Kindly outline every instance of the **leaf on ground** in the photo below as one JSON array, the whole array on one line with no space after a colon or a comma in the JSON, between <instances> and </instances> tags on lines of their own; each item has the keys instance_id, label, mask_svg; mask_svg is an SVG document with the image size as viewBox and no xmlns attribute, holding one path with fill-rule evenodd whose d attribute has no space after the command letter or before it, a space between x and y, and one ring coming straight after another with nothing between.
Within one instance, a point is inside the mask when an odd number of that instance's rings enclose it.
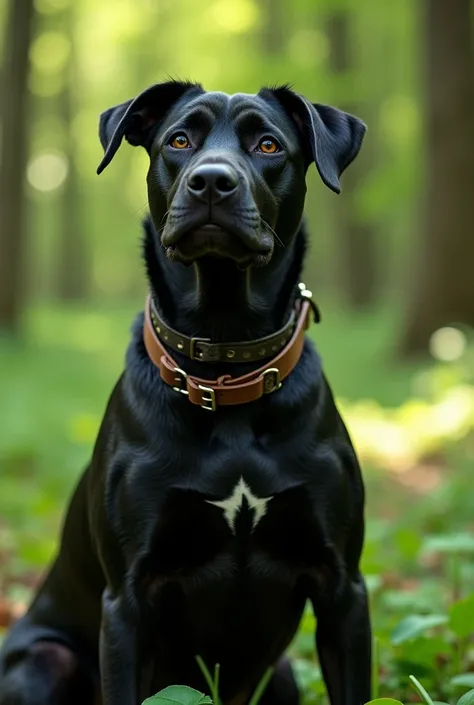
<instances>
[{"instance_id":1,"label":"leaf on ground","mask_svg":"<svg viewBox=\"0 0 474 705\"><path fill-rule=\"evenodd\" d=\"M460 687L474 688L474 672L459 674L453 677L450 681L450 685L455 687L459 686Z\"/></svg>"},{"instance_id":2,"label":"leaf on ground","mask_svg":"<svg viewBox=\"0 0 474 705\"><path fill-rule=\"evenodd\" d=\"M206 696L202 693L187 686L182 686L177 685L173 686L169 686L153 696L145 700L142 705L212 705L212 701L210 697Z\"/></svg>"},{"instance_id":3,"label":"leaf on ground","mask_svg":"<svg viewBox=\"0 0 474 705\"><path fill-rule=\"evenodd\" d=\"M410 615L401 621L392 633L391 640L394 645L398 645L423 634L428 630L442 625L448 623L448 617L445 615Z\"/></svg>"},{"instance_id":4,"label":"leaf on ground","mask_svg":"<svg viewBox=\"0 0 474 705\"><path fill-rule=\"evenodd\" d=\"M454 533L456 534L436 535L428 536L423 543L422 549L422 553L444 553L448 554L463 553L474 553L474 536L467 533Z\"/></svg>"},{"instance_id":5,"label":"leaf on ground","mask_svg":"<svg viewBox=\"0 0 474 705\"><path fill-rule=\"evenodd\" d=\"M458 700L457 705L474 705L474 689L469 691L465 694Z\"/></svg>"}]
</instances>

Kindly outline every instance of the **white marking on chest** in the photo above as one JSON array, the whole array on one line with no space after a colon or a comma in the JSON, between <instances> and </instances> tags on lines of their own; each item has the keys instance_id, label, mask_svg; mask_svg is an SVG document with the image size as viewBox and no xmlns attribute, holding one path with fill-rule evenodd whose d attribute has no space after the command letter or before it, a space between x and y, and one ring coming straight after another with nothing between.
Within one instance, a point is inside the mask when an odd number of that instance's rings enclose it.
<instances>
[{"instance_id":1,"label":"white marking on chest","mask_svg":"<svg viewBox=\"0 0 474 705\"><path fill-rule=\"evenodd\" d=\"M205 500L209 503L223 510L224 517L233 533L235 533L235 521L238 513L242 506L244 497L245 497L249 506L253 510L252 527L252 531L266 513L268 502L274 497L259 498L254 495L242 476L234 487L232 492L227 499L220 501Z\"/></svg>"}]
</instances>

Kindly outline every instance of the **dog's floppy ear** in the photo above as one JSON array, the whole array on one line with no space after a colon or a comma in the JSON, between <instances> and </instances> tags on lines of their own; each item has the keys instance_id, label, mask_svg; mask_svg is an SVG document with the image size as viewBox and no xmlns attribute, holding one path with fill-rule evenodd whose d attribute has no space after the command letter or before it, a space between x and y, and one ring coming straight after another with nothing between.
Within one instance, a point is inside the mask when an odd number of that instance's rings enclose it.
<instances>
[{"instance_id":1,"label":"dog's floppy ear","mask_svg":"<svg viewBox=\"0 0 474 705\"><path fill-rule=\"evenodd\" d=\"M285 86L280 88L268 89L261 90L261 96L267 98L271 95L276 98L296 124L303 137L304 142L307 165L314 161L322 180L333 192L340 193L341 188L339 180L340 176L358 154L367 126L358 118L331 106L320 104L313 104Z\"/></svg>"},{"instance_id":2,"label":"dog's floppy ear","mask_svg":"<svg viewBox=\"0 0 474 705\"><path fill-rule=\"evenodd\" d=\"M101 114L99 124L99 137L105 153L97 171L99 175L111 161L118 149L124 137L132 145L147 146L150 131L161 120L172 105L187 92L203 93L203 88L198 84L186 82L171 81L152 86L141 93L135 98L107 110Z\"/></svg>"}]
</instances>

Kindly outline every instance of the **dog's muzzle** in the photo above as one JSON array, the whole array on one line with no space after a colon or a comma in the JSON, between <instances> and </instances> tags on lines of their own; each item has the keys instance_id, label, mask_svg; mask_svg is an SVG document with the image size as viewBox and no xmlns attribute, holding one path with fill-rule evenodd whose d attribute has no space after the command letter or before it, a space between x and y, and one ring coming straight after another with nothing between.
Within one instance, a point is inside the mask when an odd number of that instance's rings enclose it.
<instances>
[{"instance_id":1,"label":"dog's muzzle","mask_svg":"<svg viewBox=\"0 0 474 705\"><path fill-rule=\"evenodd\" d=\"M240 266L256 265L261 266L269 261L273 252L274 242L271 233L263 228L261 218L253 197L247 176L229 163L209 161L195 165L182 175L180 184L173 199L163 231L161 239L169 257L185 263L190 263L197 259L206 255L231 258Z\"/></svg>"}]
</instances>

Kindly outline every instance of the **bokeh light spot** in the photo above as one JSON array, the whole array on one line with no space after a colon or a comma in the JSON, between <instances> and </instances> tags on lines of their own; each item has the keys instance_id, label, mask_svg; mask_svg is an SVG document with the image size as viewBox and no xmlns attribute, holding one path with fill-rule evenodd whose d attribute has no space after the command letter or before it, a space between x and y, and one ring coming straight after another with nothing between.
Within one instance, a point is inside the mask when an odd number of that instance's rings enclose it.
<instances>
[{"instance_id":1,"label":"bokeh light spot","mask_svg":"<svg viewBox=\"0 0 474 705\"><path fill-rule=\"evenodd\" d=\"M219 0L211 6L210 11L211 19L217 24L219 28L231 33L239 34L250 30L257 22L258 15L256 6L249 0Z\"/></svg>"},{"instance_id":2,"label":"bokeh light spot","mask_svg":"<svg viewBox=\"0 0 474 705\"><path fill-rule=\"evenodd\" d=\"M31 60L35 69L41 73L48 74L54 74L60 72L64 67L69 57L71 50L71 45L69 40L63 33L52 31L41 33L33 43L31 50Z\"/></svg>"},{"instance_id":3,"label":"bokeh light spot","mask_svg":"<svg viewBox=\"0 0 474 705\"><path fill-rule=\"evenodd\" d=\"M50 192L55 190L63 184L68 174L68 161L65 155L60 152L45 152L32 158L27 167L27 178L30 185L36 190L42 192Z\"/></svg>"},{"instance_id":4,"label":"bokeh light spot","mask_svg":"<svg viewBox=\"0 0 474 705\"><path fill-rule=\"evenodd\" d=\"M433 357L441 361L449 362L457 360L462 356L466 348L466 339L463 333L459 330L453 327L444 327L437 330L431 337L429 345L430 352Z\"/></svg>"}]
</instances>

